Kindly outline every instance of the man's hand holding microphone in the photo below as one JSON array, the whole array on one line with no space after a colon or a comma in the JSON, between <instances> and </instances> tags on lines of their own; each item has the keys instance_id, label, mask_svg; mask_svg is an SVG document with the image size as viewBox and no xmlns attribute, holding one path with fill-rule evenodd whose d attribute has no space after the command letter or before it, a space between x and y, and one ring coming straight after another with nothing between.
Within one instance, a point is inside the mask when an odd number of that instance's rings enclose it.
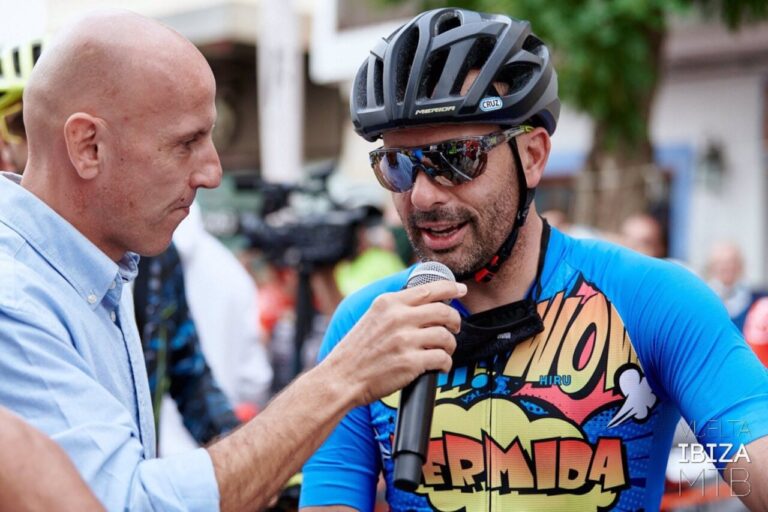
<instances>
[{"instance_id":1,"label":"man's hand holding microphone","mask_svg":"<svg viewBox=\"0 0 768 512\"><path fill-rule=\"evenodd\" d=\"M426 372L432 370L448 372L452 365L451 355L457 346L454 334L460 330L461 320L458 311L448 305L449 301L466 295L466 285L455 282L446 266L428 261L416 267L405 290L384 294L376 298L367 312L331 353L323 363L333 365L341 379L354 389L359 388L357 405L368 404L404 387ZM419 281L413 277L425 274L419 271L428 265L443 267L443 276L428 280ZM446 271L451 277L444 277Z\"/></svg>"},{"instance_id":2,"label":"man's hand holding microphone","mask_svg":"<svg viewBox=\"0 0 768 512\"><path fill-rule=\"evenodd\" d=\"M451 300L463 297L468 292L465 285L443 276L402 290L378 296L365 314L321 363L298 378L273 400L260 414L233 434L208 447L219 483L222 511L261 508L320 445L336 425L353 407L367 404L430 376L426 372L449 371L452 365L451 355L456 347L455 333L459 331L461 323L459 312L448 305ZM432 405L422 398L408 422L418 438L428 432ZM434 380L426 389L434 402ZM415 269L412 276L422 269L426 262ZM419 411L429 412L429 418L425 418Z\"/></svg>"}]
</instances>

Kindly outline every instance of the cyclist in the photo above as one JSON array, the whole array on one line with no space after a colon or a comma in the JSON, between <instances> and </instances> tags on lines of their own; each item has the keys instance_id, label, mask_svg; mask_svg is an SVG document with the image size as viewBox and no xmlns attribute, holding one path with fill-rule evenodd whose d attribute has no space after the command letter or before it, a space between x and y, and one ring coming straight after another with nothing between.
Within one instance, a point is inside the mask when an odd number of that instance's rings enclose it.
<instances>
[{"instance_id":1,"label":"cyclist","mask_svg":"<svg viewBox=\"0 0 768 512\"><path fill-rule=\"evenodd\" d=\"M765 464L768 460L768 376L707 286L682 267L603 242L573 239L550 227L536 212L533 196L546 165L560 106L550 50L531 31L530 23L500 15L450 8L423 12L375 46L354 79L350 104L356 132L370 142L382 137L384 146L370 153L372 169L382 186L389 190L418 256L446 264L470 292L454 305L464 317L451 372L439 376L428 451L420 486L412 493L394 487L392 453L398 402L397 394L351 411L305 466L301 507L372 510L380 471L386 482L386 498L392 510L537 511L658 510L663 487L664 471L679 410L694 427L700 442L711 449L723 476L752 508L765 510L768 505ZM383 279L347 299L338 308L320 352L327 356L379 294L404 287L408 271ZM407 183L386 164L394 157L411 161Z\"/></svg>"}]
</instances>

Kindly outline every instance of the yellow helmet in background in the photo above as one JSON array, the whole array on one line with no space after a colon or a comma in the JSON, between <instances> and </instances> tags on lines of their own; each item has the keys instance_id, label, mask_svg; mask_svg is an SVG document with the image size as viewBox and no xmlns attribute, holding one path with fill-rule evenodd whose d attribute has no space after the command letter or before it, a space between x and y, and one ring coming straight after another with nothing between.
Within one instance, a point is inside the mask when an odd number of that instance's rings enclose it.
<instances>
[{"instance_id":1,"label":"yellow helmet in background","mask_svg":"<svg viewBox=\"0 0 768 512\"><path fill-rule=\"evenodd\" d=\"M22 94L33 68L42 53L46 40L38 38L22 44L4 47L0 52L0 114L16 103L22 98Z\"/></svg>"}]
</instances>

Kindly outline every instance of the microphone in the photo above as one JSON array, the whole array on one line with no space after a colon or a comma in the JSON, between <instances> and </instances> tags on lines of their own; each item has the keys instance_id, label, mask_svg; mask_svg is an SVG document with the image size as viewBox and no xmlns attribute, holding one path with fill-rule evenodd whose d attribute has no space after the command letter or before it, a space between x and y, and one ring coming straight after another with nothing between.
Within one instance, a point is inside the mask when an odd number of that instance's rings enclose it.
<instances>
[{"instance_id":1,"label":"microphone","mask_svg":"<svg viewBox=\"0 0 768 512\"><path fill-rule=\"evenodd\" d=\"M429 371L418 377L401 391L393 453L394 467L394 485L399 489L411 492L415 491L421 482L422 467L425 462L429 439L436 393L437 371ZM414 269L407 282L406 289L441 280L455 281L455 277L448 267L438 262L423 262Z\"/></svg>"}]
</instances>

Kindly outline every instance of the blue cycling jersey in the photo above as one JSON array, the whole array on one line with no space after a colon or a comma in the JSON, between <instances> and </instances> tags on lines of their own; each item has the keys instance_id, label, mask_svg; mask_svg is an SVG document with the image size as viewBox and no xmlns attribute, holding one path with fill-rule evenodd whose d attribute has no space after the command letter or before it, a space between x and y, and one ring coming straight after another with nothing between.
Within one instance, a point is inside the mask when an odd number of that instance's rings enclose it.
<instances>
[{"instance_id":1,"label":"blue cycling jersey","mask_svg":"<svg viewBox=\"0 0 768 512\"><path fill-rule=\"evenodd\" d=\"M645 257L604 242L575 240L553 229L545 255L538 306L545 330L507 352L440 375L428 453L421 486L412 494L392 486L393 463L391 457L399 393L350 412L304 468L301 506L344 505L361 510L373 510L379 473L384 472L387 500L392 510L441 511L547 511L658 510L674 428L681 412L702 443L712 451L721 471L736 456L745 457L740 447L768 433L768 374L741 338L718 299L699 279L677 264ZM402 289L409 272L401 272L348 297L335 313L319 356L324 357L358 320L379 294Z\"/></svg>"}]
</instances>

